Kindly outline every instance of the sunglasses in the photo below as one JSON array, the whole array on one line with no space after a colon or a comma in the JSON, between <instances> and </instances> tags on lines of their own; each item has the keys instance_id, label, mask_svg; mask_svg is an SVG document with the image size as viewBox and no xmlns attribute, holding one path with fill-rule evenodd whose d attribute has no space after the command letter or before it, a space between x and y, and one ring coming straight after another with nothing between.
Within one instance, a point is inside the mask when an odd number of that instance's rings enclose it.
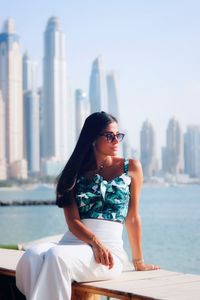
<instances>
[{"instance_id":1,"label":"sunglasses","mask_svg":"<svg viewBox=\"0 0 200 300\"><path fill-rule=\"evenodd\" d=\"M106 138L107 142L112 143L115 139L116 138L118 142L121 142L123 139L125 135L126 134L120 133L115 134L111 132L106 132L101 134L100 135L100 136L104 136Z\"/></svg>"}]
</instances>

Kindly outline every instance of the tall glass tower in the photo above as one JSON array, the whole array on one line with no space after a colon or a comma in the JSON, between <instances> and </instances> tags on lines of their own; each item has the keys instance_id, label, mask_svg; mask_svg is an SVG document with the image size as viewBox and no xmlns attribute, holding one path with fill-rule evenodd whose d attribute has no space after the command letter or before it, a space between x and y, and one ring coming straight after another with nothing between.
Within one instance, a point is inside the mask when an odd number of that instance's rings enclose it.
<instances>
[{"instance_id":1,"label":"tall glass tower","mask_svg":"<svg viewBox=\"0 0 200 300\"><path fill-rule=\"evenodd\" d=\"M28 170L30 175L35 175L39 173L40 169L40 122L39 124L40 116L40 110L39 95L37 89L37 63L30 58L26 52L23 57L23 79L24 101L24 120L25 124L24 128L25 138L25 152L28 164Z\"/></svg>"},{"instance_id":2,"label":"tall glass tower","mask_svg":"<svg viewBox=\"0 0 200 300\"><path fill-rule=\"evenodd\" d=\"M94 61L92 65L92 69L90 79L89 93L90 103L91 113L101 111L108 111L107 93L106 78L105 73L103 60L102 56L98 56Z\"/></svg>"},{"instance_id":3,"label":"tall glass tower","mask_svg":"<svg viewBox=\"0 0 200 300\"><path fill-rule=\"evenodd\" d=\"M155 148L156 150L155 139L155 132L152 124L147 120L143 123L140 135L140 143L141 157L141 161L143 169L144 175L146 177L150 177L155 175L157 171L158 166L157 165L156 153Z\"/></svg>"},{"instance_id":4,"label":"tall glass tower","mask_svg":"<svg viewBox=\"0 0 200 300\"><path fill-rule=\"evenodd\" d=\"M6 161L5 144L5 104L3 100L1 90L0 91L0 180L4 180L7 178Z\"/></svg>"},{"instance_id":5,"label":"tall glass tower","mask_svg":"<svg viewBox=\"0 0 200 300\"><path fill-rule=\"evenodd\" d=\"M113 116L117 118L118 122L120 122L119 113L119 109L118 105L119 101L118 89L117 74L113 71L109 73L108 73L106 77L107 87L108 105L108 112L112 114Z\"/></svg>"},{"instance_id":6,"label":"tall glass tower","mask_svg":"<svg viewBox=\"0 0 200 300\"><path fill-rule=\"evenodd\" d=\"M82 90L81 89L77 89L75 92L76 110L76 136L78 140L78 138L85 120L89 114L90 110L89 109L89 102L87 98L86 93Z\"/></svg>"},{"instance_id":7,"label":"tall glass tower","mask_svg":"<svg viewBox=\"0 0 200 300\"><path fill-rule=\"evenodd\" d=\"M187 127L187 130L184 136L185 156L184 154L185 160L185 173L190 174L188 175L192 177L196 177L200 178L200 126L191 125Z\"/></svg>"},{"instance_id":8,"label":"tall glass tower","mask_svg":"<svg viewBox=\"0 0 200 300\"><path fill-rule=\"evenodd\" d=\"M42 138L43 142L42 147L43 147L42 151L44 159L51 159L52 158L57 161L65 161L68 156L68 148L69 141L68 137L70 134L68 125L69 123L67 87L66 61L65 44L65 36L61 29L61 27L59 19L55 17L51 17L48 21L44 35L44 48L43 71L43 81L42 106L43 117Z\"/></svg>"},{"instance_id":9,"label":"tall glass tower","mask_svg":"<svg viewBox=\"0 0 200 300\"><path fill-rule=\"evenodd\" d=\"M5 108L5 145L6 161L8 165L8 177L15 178L27 178L27 167L26 162L24 159L24 152L23 145L24 147L23 130L23 106L22 83L22 60L19 42L19 36L15 32L15 27L14 20L8 19L4 25L3 31L0 35L0 88Z\"/></svg>"},{"instance_id":10,"label":"tall glass tower","mask_svg":"<svg viewBox=\"0 0 200 300\"><path fill-rule=\"evenodd\" d=\"M169 121L166 133L166 146L163 150L162 156L163 164L163 170L165 173L169 173L173 175L177 175L184 172L184 153L183 136L181 128L179 122L174 118L173 118Z\"/></svg>"}]
</instances>

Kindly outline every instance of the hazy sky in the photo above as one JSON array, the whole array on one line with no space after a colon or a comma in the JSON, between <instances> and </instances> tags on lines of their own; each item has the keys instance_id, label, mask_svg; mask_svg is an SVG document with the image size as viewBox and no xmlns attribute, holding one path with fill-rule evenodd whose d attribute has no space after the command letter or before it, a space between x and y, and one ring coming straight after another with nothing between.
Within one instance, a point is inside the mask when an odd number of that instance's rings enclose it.
<instances>
[{"instance_id":1,"label":"hazy sky","mask_svg":"<svg viewBox=\"0 0 200 300\"><path fill-rule=\"evenodd\" d=\"M200 124L200 1L196 0L104 0L87 0L83 1L72 0L52 1L48 0L36 1L29 0L7 1L0 0L0 26L2 26L5 19L12 16L16 22L16 29L21 38L21 45L22 51L28 50L31 57L42 64L43 50L43 35L47 21L52 15L58 16L61 21L63 30L66 35L67 49L68 73L73 90L77 88L83 88L88 94L89 80L92 61L100 54L104 56L105 67L108 71L114 69L119 73L120 109L123 126L127 129L129 138L134 147L139 147L139 134L142 122L148 118L154 126L156 132L158 148L165 143L165 132L169 119L174 115L179 121L184 131L188 124Z\"/></svg>"}]
</instances>

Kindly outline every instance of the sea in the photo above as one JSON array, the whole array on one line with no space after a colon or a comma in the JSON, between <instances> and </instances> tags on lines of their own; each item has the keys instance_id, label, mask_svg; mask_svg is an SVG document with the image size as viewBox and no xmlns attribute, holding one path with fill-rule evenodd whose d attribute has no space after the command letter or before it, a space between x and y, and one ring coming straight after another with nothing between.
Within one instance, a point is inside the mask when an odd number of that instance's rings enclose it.
<instances>
[{"instance_id":1,"label":"sea","mask_svg":"<svg viewBox=\"0 0 200 300\"><path fill-rule=\"evenodd\" d=\"M156 185L152 186L147 184L143 186L140 197L140 212L142 220L142 245L145 262L158 265L163 269L180 272L196 274L200 274L200 185L194 185L190 184L182 185ZM67 229L64 217L63 210L54 205L8 205L4 206L0 206L0 245L15 245L29 242L52 235L56 235L64 233ZM55 194L54 187L49 185L41 184L36 186L24 187L0 188L0 201L6 202L13 201L38 200L38 204L42 200L55 200ZM124 247L131 260L131 254L128 239L124 228L123 238L124 242Z\"/></svg>"}]
</instances>

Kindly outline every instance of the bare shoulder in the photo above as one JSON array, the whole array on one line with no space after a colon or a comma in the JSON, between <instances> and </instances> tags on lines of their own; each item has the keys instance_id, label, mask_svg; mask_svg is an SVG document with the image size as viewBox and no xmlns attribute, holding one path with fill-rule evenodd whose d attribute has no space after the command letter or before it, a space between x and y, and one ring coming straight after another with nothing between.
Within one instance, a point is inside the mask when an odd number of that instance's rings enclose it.
<instances>
[{"instance_id":1,"label":"bare shoulder","mask_svg":"<svg viewBox=\"0 0 200 300\"><path fill-rule=\"evenodd\" d=\"M143 178L142 166L140 161L136 159L129 159L129 173L130 177L135 178L142 180Z\"/></svg>"},{"instance_id":2,"label":"bare shoulder","mask_svg":"<svg viewBox=\"0 0 200 300\"><path fill-rule=\"evenodd\" d=\"M129 171L132 172L137 172L142 170L141 162L139 160L130 158L129 161Z\"/></svg>"}]
</instances>

